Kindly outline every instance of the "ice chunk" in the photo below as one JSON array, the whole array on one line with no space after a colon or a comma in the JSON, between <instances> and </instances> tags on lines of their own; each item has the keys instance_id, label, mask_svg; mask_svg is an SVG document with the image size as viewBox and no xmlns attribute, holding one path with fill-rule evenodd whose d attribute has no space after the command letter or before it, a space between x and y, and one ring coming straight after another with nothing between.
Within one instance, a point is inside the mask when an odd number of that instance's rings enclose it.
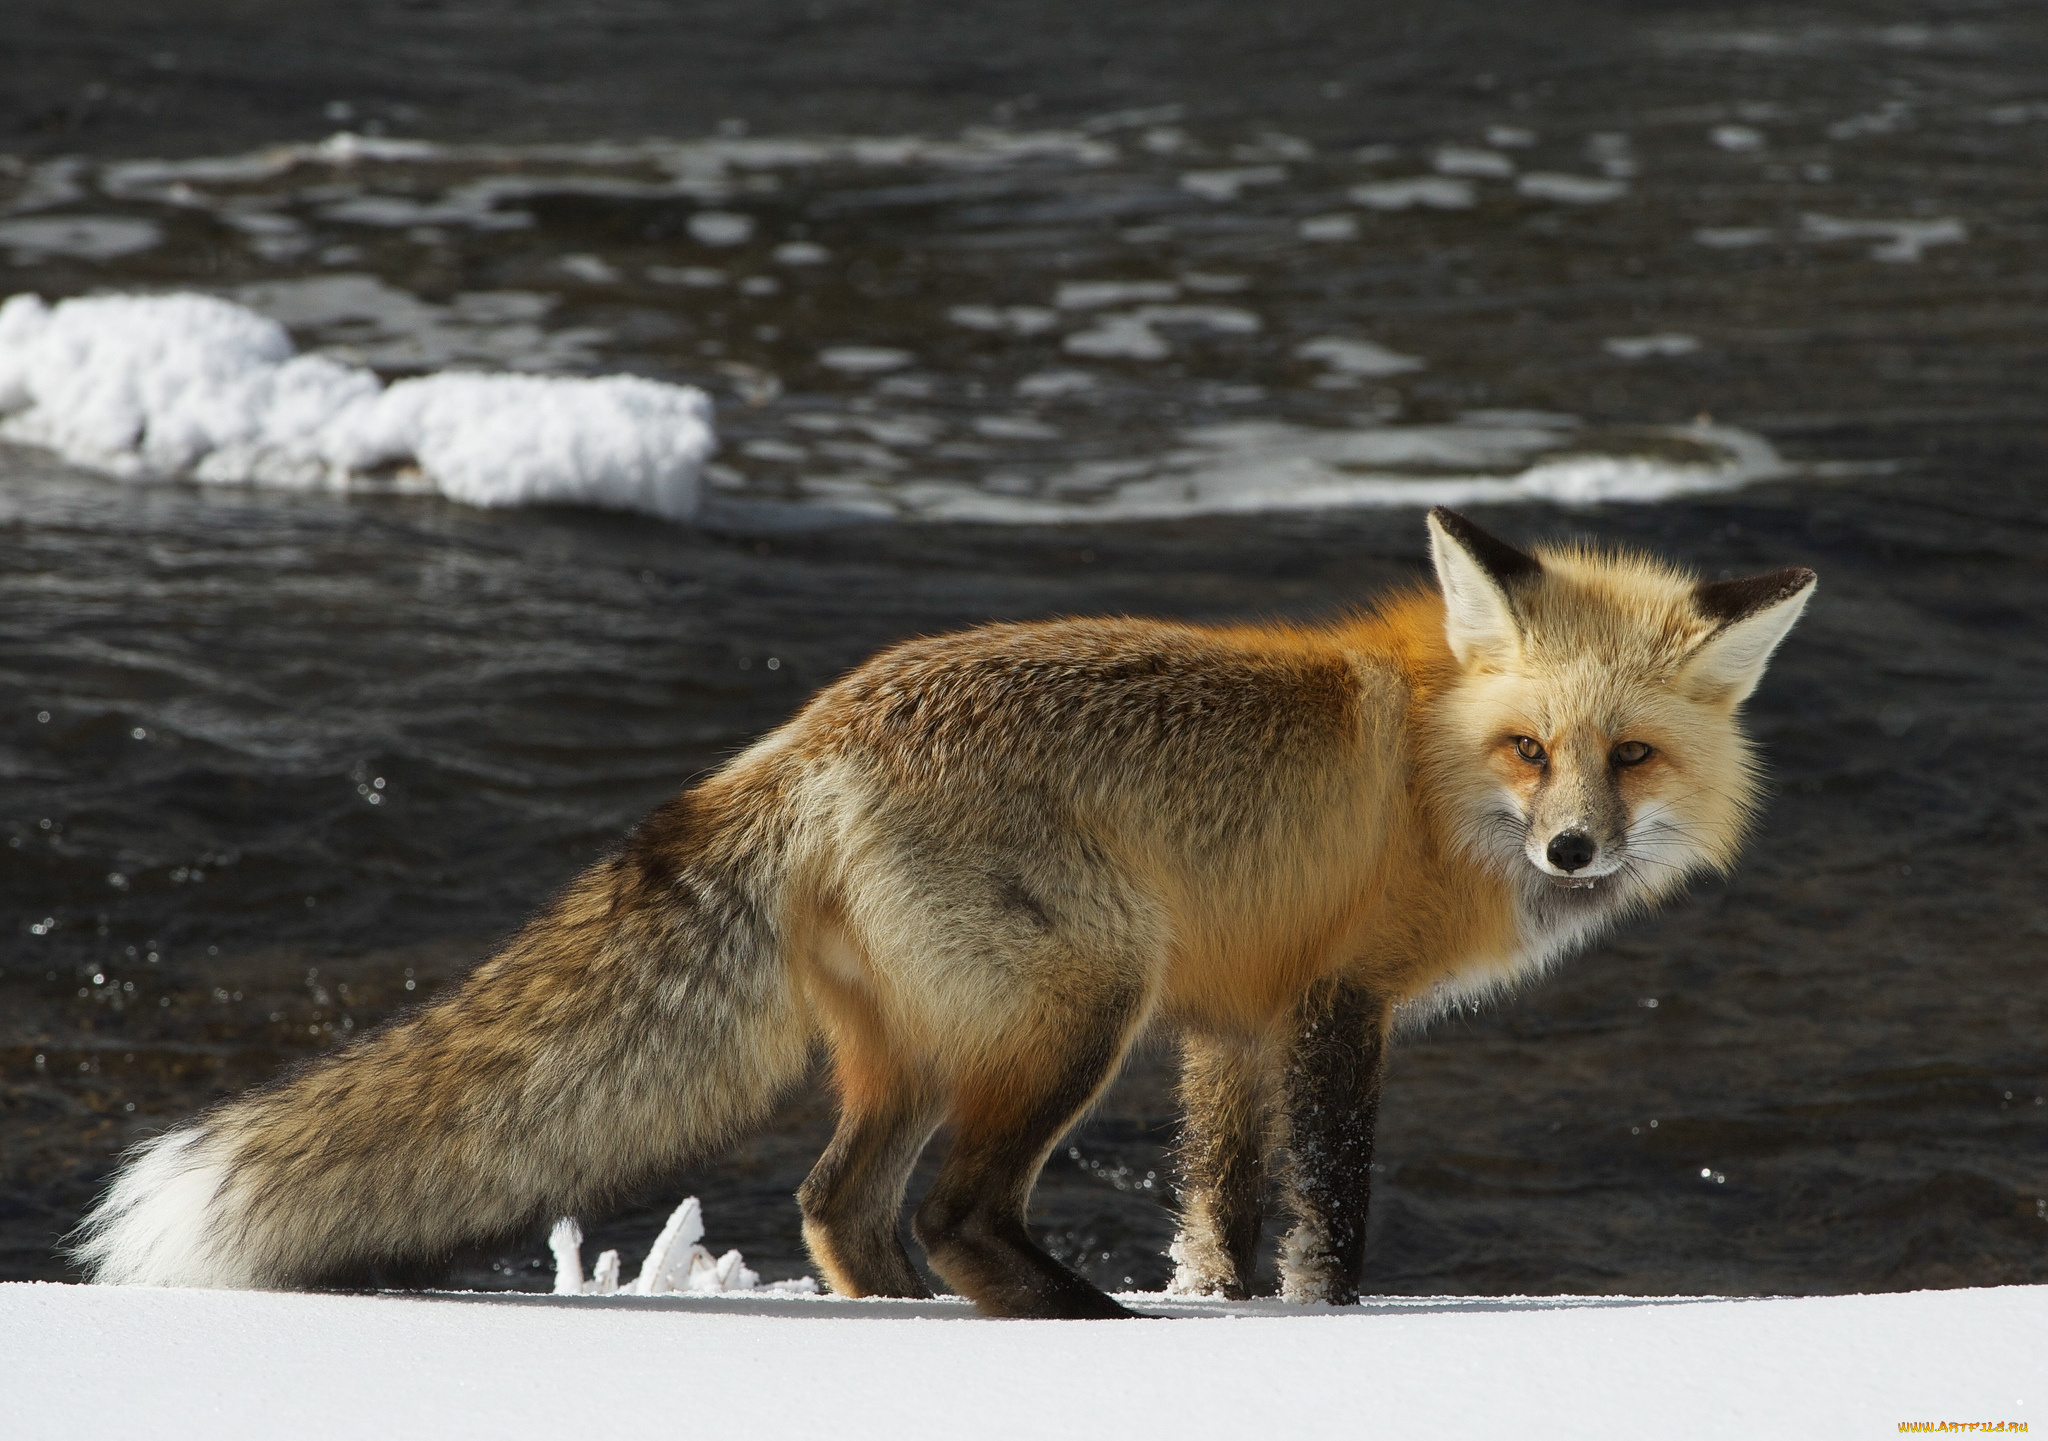
<instances>
[{"instance_id":1,"label":"ice chunk","mask_svg":"<svg viewBox=\"0 0 2048 1441\"><path fill-rule=\"evenodd\" d=\"M1622 360L1639 360L1660 357L1675 357L1695 353L1700 347L1698 340L1689 334L1665 332L1641 336L1608 338L1603 343L1603 348L1610 354Z\"/></svg>"},{"instance_id":2,"label":"ice chunk","mask_svg":"<svg viewBox=\"0 0 2048 1441\"><path fill-rule=\"evenodd\" d=\"M1844 220L1816 214L1803 216L1802 232L1806 239L1823 242L1854 239L1866 239L1878 241L1868 252L1871 258L1886 262L1907 263L1919 261L1927 248L1937 245L1961 243L1968 238L1968 229L1961 220L1952 217L1928 220Z\"/></svg>"},{"instance_id":3,"label":"ice chunk","mask_svg":"<svg viewBox=\"0 0 2048 1441\"><path fill-rule=\"evenodd\" d=\"M1614 200L1625 194L1628 188L1622 180L1545 172L1533 172L1522 175L1517 181L1517 191L1528 197L1570 204L1597 204Z\"/></svg>"},{"instance_id":4,"label":"ice chunk","mask_svg":"<svg viewBox=\"0 0 2048 1441\"><path fill-rule=\"evenodd\" d=\"M910 364L914 358L909 352L890 348L862 346L841 346L828 348L818 353L818 362L827 368L850 374L874 374L902 368Z\"/></svg>"},{"instance_id":5,"label":"ice chunk","mask_svg":"<svg viewBox=\"0 0 2048 1441\"><path fill-rule=\"evenodd\" d=\"M1249 186L1275 184L1285 180L1287 173L1283 166L1264 165L1231 169L1192 171L1182 174L1179 183L1182 189L1208 200L1226 202L1238 199L1243 189Z\"/></svg>"},{"instance_id":6,"label":"ice chunk","mask_svg":"<svg viewBox=\"0 0 2048 1441\"><path fill-rule=\"evenodd\" d=\"M718 247L742 244L751 238L755 227L752 217L737 213L707 210L694 214L687 223L690 235L702 244Z\"/></svg>"},{"instance_id":7,"label":"ice chunk","mask_svg":"<svg viewBox=\"0 0 2048 1441\"><path fill-rule=\"evenodd\" d=\"M1515 165L1510 158L1493 150L1463 146L1447 146L1438 150L1433 159L1433 166L1440 174L1481 178L1506 178L1514 173Z\"/></svg>"},{"instance_id":8,"label":"ice chunk","mask_svg":"<svg viewBox=\"0 0 2048 1441\"><path fill-rule=\"evenodd\" d=\"M1775 234L1769 227L1707 227L1698 229L1694 233L1694 238L1697 243L1713 248L1728 249L1749 247L1768 243Z\"/></svg>"},{"instance_id":9,"label":"ice chunk","mask_svg":"<svg viewBox=\"0 0 2048 1441\"><path fill-rule=\"evenodd\" d=\"M1397 211L1415 208L1444 209L1470 209L1475 203L1475 189L1469 179L1441 176L1420 176L1408 178L1365 183L1352 188L1349 193L1354 202L1373 210Z\"/></svg>"},{"instance_id":10,"label":"ice chunk","mask_svg":"<svg viewBox=\"0 0 2048 1441\"><path fill-rule=\"evenodd\" d=\"M558 261L559 268L575 279L592 284L613 284L621 279L620 271L597 255L585 253L577 253L563 256Z\"/></svg>"},{"instance_id":11,"label":"ice chunk","mask_svg":"<svg viewBox=\"0 0 2048 1441\"><path fill-rule=\"evenodd\" d=\"M6 248L16 263L26 264L57 256L100 262L150 249L163 242L163 230L153 221L128 217L66 216L0 220L0 248Z\"/></svg>"},{"instance_id":12,"label":"ice chunk","mask_svg":"<svg viewBox=\"0 0 2048 1441\"><path fill-rule=\"evenodd\" d=\"M1100 388L1097 379L1087 372L1071 369L1052 369L1032 373L1018 381L1014 389L1018 395L1034 399L1048 399L1086 393Z\"/></svg>"},{"instance_id":13,"label":"ice chunk","mask_svg":"<svg viewBox=\"0 0 2048 1441\"><path fill-rule=\"evenodd\" d=\"M1006 332L1020 336L1030 336L1052 328L1057 322L1057 313L1044 307L1024 305L1000 306L970 304L952 306L947 313L950 321L967 328L991 332Z\"/></svg>"},{"instance_id":14,"label":"ice chunk","mask_svg":"<svg viewBox=\"0 0 2048 1441\"><path fill-rule=\"evenodd\" d=\"M1241 308L1209 305L1155 305L1124 313L1112 313L1101 316L1094 328L1067 336L1062 346L1068 353L1096 358L1162 359L1171 353L1171 345L1155 331L1157 326L1194 327L1218 333L1255 333L1262 327L1258 316Z\"/></svg>"},{"instance_id":15,"label":"ice chunk","mask_svg":"<svg viewBox=\"0 0 2048 1441\"><path fill-rule=\"evenodd\" d=\"M15 295L0 311L0 438L49 447L76 463L128 478L183 476L210 482L336 487L398 483L485 507L557 502L636 510L681 520L695 512L700 472L713 447L709 402L699 391L627 375L588 379L443 372L384 386L373 373L317 355L298 355L279 323L215 296L174 295L78 297L49 307L33 295Z\"/></svg>"},{"instance_id":16,"label":"ice chunk","mask_svg":"<svg viewBox=\"0 0 2048 1441\"><path fill-rule=\"evenodd\" d=\"M1370 341L1339 337L1322 337L1305 342L1296 348L1297 357L1321 362L1337 373L1362 377L1384 377L1424 368L1424 362L1417 358L1401 354Z\"/></svg>"},{"instance_id":17,"label":"ice chunk","mask_svg":"<svg viewBox=\"0 0 2048 1441\"><path fill-rule=\"evenodd\" d=\"M1056 292L1055 303L1060 309L1092 309L1112 305L1149 301L1166 301L1175 299L1179 288L1171 282L1155 281L1080 281L1062 283Z\"/></svg>"},{"instance_id":18,"label":"ice chunk","mask_svg":"<svg viewBox=\"0 0 2048 1441\"><path fill-rule=\"evenodd\" d=\"M1324 242L1341 242L1355 239L1358 234L1356 218L1348 214L1339 213L1308 218L1301 221L1296 230L1303 239Z\"/></svg>"}]
</instances>

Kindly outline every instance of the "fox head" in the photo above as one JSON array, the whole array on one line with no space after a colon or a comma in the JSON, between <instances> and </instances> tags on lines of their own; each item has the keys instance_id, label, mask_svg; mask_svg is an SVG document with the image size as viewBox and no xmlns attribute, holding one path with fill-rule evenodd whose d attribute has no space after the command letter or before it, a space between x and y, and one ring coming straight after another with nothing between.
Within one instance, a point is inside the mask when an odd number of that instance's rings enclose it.
<instances>
[{"instance_id":1,"label":"fox head","mask_svg":"<svg viewBox=\"0 0 2048 1441\"><path fill-rule=\"evenodd\" d=\"M1441 507L1427 518L1455 677L1434 706L1441 754L1426 759L1454 808L1453 825L1467 851L1523 886L1530 899L1549 912L1604 910L1655 900L1701 869L1728 869L1756 805L1759 786L1755 756L1739 725L1739 711L1815 589L1814 572L1792 567L1745 579L1702 583L1653 559L1574 547L1521 552Z\"/></svg>"}]
</instances>

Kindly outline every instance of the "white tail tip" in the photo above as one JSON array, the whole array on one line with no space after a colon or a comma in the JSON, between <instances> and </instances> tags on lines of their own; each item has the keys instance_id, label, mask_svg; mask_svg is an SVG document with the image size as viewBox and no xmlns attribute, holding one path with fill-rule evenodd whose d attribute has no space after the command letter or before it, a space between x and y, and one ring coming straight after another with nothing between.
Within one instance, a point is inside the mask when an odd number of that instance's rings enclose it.
<instances>
[{"instance_id":1,"label":"white tail tip","mask_svg":"<svg viewBox=\"0 0 2048 1441\"><path fill-rule=\"evenodd\" d=\"M219 1143L203 1126L170 1132L132 1149L105 1196L82 1222L73 1255L96 1283L219 1288L251 1288L258 1284L245 1259L235 1257L219 1245L228 1172Z\"/></svg>"}]
</instances>

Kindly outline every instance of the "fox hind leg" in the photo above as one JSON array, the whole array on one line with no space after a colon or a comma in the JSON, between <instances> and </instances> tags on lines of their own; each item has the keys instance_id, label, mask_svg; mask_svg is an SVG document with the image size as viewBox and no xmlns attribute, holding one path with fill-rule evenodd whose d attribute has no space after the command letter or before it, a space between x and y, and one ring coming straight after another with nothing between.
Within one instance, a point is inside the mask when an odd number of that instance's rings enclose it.
<instances>
[{"instance_id":1,"label":"fox hind leg","mask_svg":"<svg viewBox=\"0 0 2048 1441\"><path fill-rule=\"evenodd\" d=\"M1284 1077L1284 1108L1290 1157L1285 1190L1296 1221L1282 1248L1282 1296L1292 1301L1347 1305L1356 1301L1362 1268L1373 1148L1385 1052L1386 1004L1360 988L1327 982L1310 992L1299 1013L1300 1025Z\"/></svg>"},{"instance_id":2,"label":"fox hind leg","mask_svg":"<svg viewBox=\"0 0 2048 1441\"><path fill-rule=\"evenodd\" d=\"M1169 1255L1178 1264L1171 1288L1178 1293L1243 1299L1248 1296L1264 1219L1267 1183L1266 1152L1270 1136L1274 1081L1272 1060L1257 1046L1192 1035L1183 1040L1180 1094L1185 1118L1177 1159L1180 1172L1180 1228Z\"/></svg>"},{"instance_id":3,"label":"fox hind leg","mask_svg":"<svg viewBox=\"0 0 2048 1441\"><path fill-rule=\"evenodd\" d=\"M909 1175L943 1114L938 1098L922 1088L906 1088L873 1104L851 1094L843 1098L841 1119L830 1145L798 1191L806 1245L836 1293L849 1296L926 1297L931 1294L903 1247L896 1228Z\"/></svg>"},{"instance_id":4,"label":"fox hind leg","mask_svg":"<svg viewBox=\"0 0 2048 1441\"><path fill-rule=\"evenodd\" d=\"M1121 1317L1133 1314L1087 1281L1067 1270L1033 1242L1024 1223L1029 1194L1051 1148L1102 1090L1123 1058L1141 1010L1140 997L1133 990L1096 998L1096 1004L1045 1005L1043 1024L1002 1063L956 1099L956 1136L938 1177L916 1214L913 1228L935 1271L985 1313L999 1316L1079 1319Z\"/></svg>"}]
</instances>

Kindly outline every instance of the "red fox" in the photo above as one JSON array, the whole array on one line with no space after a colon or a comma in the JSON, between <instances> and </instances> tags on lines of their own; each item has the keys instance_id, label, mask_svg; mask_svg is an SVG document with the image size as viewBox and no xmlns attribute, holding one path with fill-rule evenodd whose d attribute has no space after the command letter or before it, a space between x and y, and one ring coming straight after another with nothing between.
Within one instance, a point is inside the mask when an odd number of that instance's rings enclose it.
<instances>
[{"instance_id":1,"label":"red fox","mask_svg":"<svg viewBox=\"0 0 2048 1441\"><path fill-rule=\"evenodd\" d=\"M837 1133L798 1193L806 1244L835 1291L854 1296L928 1295L896 1231L912 1164L941 1125L952 1141L912 1228L935 1274L994 1316L1082 1318L1129 1314L1032 1242L1025 1209L1040 1167L1148 1027L1172 1028L1184 1051L1177 1291L1243 1297L1252 1275L1271 1163L1293 1222L1280 1262L1286 1298L1343 1305L1358 1298L1380 1077L1393 1022L1533 976L1607 927L1731 861L1760 794L1755 757L1737 715L1816 585L1804 568L1706 584L1644 557L1565 547L1523 553L1442 508L1427 518L1436 579L1332 624L1207 627L1120 618L997 625L896 645L820 692L797 716L651 816L447 996L137 1148L81 1227L74 1255L99 1282L263 1288L332 1284L375 1268L417 1266L581 1209L731 1141L828 1051L840 1109Z\"/></svg>"}]
</instances>

